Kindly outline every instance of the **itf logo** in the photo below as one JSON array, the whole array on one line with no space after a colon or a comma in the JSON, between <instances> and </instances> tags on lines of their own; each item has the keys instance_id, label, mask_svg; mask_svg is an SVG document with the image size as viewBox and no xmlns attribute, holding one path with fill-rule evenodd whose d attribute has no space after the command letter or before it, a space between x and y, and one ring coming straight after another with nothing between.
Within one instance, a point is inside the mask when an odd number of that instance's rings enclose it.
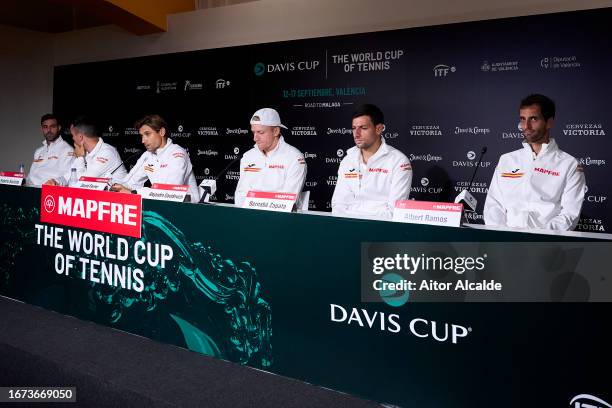
<instances>
[{"instance_id":1,"label":"itf logo","mask_svg":"<svg viewBox=\"0 0 612 408\"><path fill-rule=\"evenodd\" d=\"M436 77L446 77L449 73L449 72L453 73L457 71L455 66L450 66L443 64L437 64L433 69L435 78Z\"/></svg>"},{"instance_id":2,"label":"itf logo","mask_svg":"<svg viewBox=\"0 0 612 408\"><path fill-rule=\"evenodd\" d=\"M262 76L265 72L266 68L264 63L258 62L260 63L256 63L254 67L254 72L256 76Z\"/></svg>"},{"instance_id":3,"label":"itf logo","mask_svg":"<svg viewBox=\"0 0 612 408\"><path fill-rule=\"evenodd\" d=\"M215 85L216 89L225 89L225 88L230 86L230 84L231 84L229 80L226 80L222 78L216 80Z\"/></svg>"},{"instance_id":4,"label":"itf logo","mask_svg":"<svg viewBox=\"0 0 612 408\"><path fill-rule=\"evenodd\" d=\"M581 394L574 397L570 402L570 408L612 408L612 405L609 404L601 399L589 394Z\"/></svg>"}]
</instances>

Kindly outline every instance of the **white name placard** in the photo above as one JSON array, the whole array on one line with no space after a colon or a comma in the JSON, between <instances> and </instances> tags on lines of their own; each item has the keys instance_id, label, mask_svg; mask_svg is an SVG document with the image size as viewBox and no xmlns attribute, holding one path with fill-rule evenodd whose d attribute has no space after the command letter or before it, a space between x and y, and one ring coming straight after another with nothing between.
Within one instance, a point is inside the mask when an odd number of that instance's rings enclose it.
<instances>
[{"instance_id":1,"label":"white name placard","mask_svg":"<svg viewBox=\"0 0 612 408\"><path fill-rule=\"evenodd\" d=\"M448 226L452 226L459 227L461 222L461 217L464 205L452 203L408 200L398 200L396 202L393 214L393 221L411 223Z\"/></svg>"},{"instance_id":2,"label":"white name placard","mask_svg":"<svg viewBox=\"0 0 612 408\"><path fill-rule=\"evenodd\" d=\"M85 176L81 176L75 187L101 191L105 190L108 185L110 178L102 178Z\"/></svg>"},{"instance_id":3,"label":"white name placard","mask_svg":"<svg viewBox=\"0 0 612 408\"><path fill-rule=\"evenodd\" d=\"M137 191L144 198L158 200L181 202L185 201L186 196L188 191L188 186L186 185L162 184L158 183L154 183L150 188L143 188Z\"/></svg>"},{"instance_id":4,"label":"white name placard","mask_svg":"<svg viewBox=\"0 0 612 408\"><path fill-rule=\"evenodd\" d=\"M297 194L289 193L259 192L261 191L249 191L243 204L242 208L256 209L283 212L291 212L295 204L297 198Z\"/></svg>"},{"instance_id":5,"label":"white name placard","mask_svg":"<svg viewBox=\"0 0 612 408\"><path fill-rule=\"evenodd\" d=\"M24 173L16 172L0 172L0 184L9 185L19 186L22 185L25 175Z\"/></svg>"}]
</instances>

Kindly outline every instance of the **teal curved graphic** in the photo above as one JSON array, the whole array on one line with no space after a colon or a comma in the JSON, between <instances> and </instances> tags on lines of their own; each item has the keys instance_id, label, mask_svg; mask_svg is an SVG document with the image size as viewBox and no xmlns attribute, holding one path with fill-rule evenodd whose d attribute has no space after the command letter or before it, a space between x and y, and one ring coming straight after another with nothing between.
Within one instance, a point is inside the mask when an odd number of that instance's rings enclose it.
<instances>
[{"instance_id":1,"label":"teal curved graphic","mask_svg":"<svg viewBox=\"0 0 612 408\"><path fill-rule=\"evenodd\" d=\"M0 248L0 281L0 286L6 286L11 278L11 274L15 269L15 260L23 252L25 243L35 240L36 233L32 227L33 220L38 219L39 213L38 208L30 208L26 209L13 207L3 203L0 207L0 229L4 231L3 242Z\"/></svg>"},{"instance_id":2,"label":"teal curved graphic","mask_svg":"<svg viewBox=\"0 0 612 408\"><path fill-rule=\"evenodd\" d=\"M408 290L401 291L385 289L378 292L382 300L389 305L394 307L398 307L402 306L408 302L410 294ZM388 273L382 276L382 280L386 282L393 283L400 283L404 278L398 274L394 273Z\"/></svg>"},{"instance_id":3,"label":"teal curved graphic","mask_svg":"<svg viewBox=\"0 0 612 408\"><path fill-rule=\"evenodd\" d=\"M255 366L268 367L272 364L272 345L271 308L261 293L261 288L255 268L248 262L236 263L199 242L190 242L184 234L164 217L153 211L143 211L143 233L141 241L172 246L174 256L163 268L159 265L152 267L146 264L140 265L133 261L127 265L133 268L140 268L144 273L145 288L142 292L91 283L90 299L94 304L100 304L111 309L108 316L109 323L119 323L130 308L136 313L150 313L162 307L170 311L169 316L178 326L189 349L243 364ZM176 310L189 310L189 317L172 313ZM131 248L136 239L128 239Z\"/></svg>"},{"instance_id":4,"label":"teal curved graphic","mask_svg":"<svg viewBox=\"0 0 612 408\"><path fill-rule=\"evenodd\" d=\"M256 63L254 67L254 72L256 76L262 76L265 72L265 66L263 63L259 62L260 63Z\"/></svg>"},{"instance_id":5,"label":"teal curved graphic","mask_svg":"<svg viewBox=\"0 0 612 408\"><path fill-rule=\"evenodd\" d=\"M173 314L169 314L179 326L185 337L188 349L195 351L214 357L218 358L222 357L221 353L216 344L208 335L200 330L195 326L187 321Z\"/></svg>"}]
</instances>

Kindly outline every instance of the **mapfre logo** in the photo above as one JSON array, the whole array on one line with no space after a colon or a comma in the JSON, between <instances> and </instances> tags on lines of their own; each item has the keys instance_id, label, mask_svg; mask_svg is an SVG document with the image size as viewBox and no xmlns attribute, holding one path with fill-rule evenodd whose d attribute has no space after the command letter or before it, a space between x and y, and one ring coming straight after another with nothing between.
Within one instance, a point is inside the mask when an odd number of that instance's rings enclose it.
<instances>
[{"instance_id":1,"label":"mapfre logo","mask_svg":"<svg viewBox=\"0 0 612 408\"><path fill-rule=\"evenodd\" d=\"M601 399L595 396L588 394L581 394L574 397L570 402L570 408L612 408L612 405Z\"/></svg>"},{"instance_id":2,"label":"mapfre logo","mask_svg":"<svg viewBox=\"0 0 612 408\"><path fill-rule=\"evenodd\" d=\"M43 203L43 207L46 213L52 213L55 209L56 204L55 201L54 197L50 195L48 195L44 198Z\"/></svg>"},{"instance_id":3,"label":"mapfre logo","mask_svg":"<svg viewBox=\"0 0 612 408\"><path fill-rule=\"evenodd\" d=\"M43 185L41 196L40 222L62 225L140 238L141 234L142 208L142 199L140 195L120 194L110 192L57 186Z\"/></svg>"}]
</instances>

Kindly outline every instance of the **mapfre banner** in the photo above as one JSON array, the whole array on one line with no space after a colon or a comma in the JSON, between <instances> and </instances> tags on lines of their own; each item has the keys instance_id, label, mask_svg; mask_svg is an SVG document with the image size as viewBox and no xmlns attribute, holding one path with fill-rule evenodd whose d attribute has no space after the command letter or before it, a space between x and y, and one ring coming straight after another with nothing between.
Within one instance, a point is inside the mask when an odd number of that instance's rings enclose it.
<instances>
[{"instance_id":1,"label":"mapfre banner","mask_svg":"<svg viewBox=\"0 0 612 408\"><path fill-rule=\"evenodd\" d=\"M40 222L56 224L140 238L141 234L142 208L142 199L140 195L124 194L58 186L42 185L40 209Z\"/></svg>"}]
</instances>

